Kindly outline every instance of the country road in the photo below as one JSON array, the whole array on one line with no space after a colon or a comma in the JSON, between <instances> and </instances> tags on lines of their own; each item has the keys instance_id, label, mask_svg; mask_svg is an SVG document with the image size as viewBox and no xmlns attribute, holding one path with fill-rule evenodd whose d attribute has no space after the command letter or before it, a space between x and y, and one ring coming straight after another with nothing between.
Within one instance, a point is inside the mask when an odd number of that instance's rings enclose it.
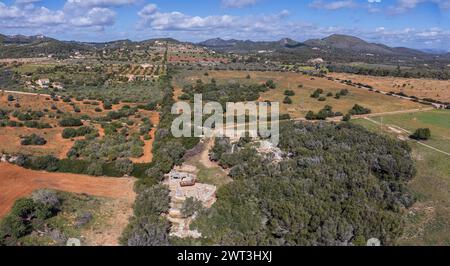
<instances>
[{"instance_id":1,"label":"country road","mask_svg":"<svg viewBox=\"0 0 450 266\"><path fill-rule=\"evenodd\" d=\"M35 93L28 92L14 91L0 89L0 92L16 94L23 95L40 96L46 97L50 97L52 95L47 94Z\"/></svg>"}]
</instances>

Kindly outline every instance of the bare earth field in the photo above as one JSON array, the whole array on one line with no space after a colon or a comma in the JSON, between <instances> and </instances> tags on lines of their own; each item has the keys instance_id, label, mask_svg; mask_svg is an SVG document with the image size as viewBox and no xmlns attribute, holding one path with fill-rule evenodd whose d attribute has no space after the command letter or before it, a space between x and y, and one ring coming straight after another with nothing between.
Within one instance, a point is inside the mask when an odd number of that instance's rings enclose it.
<instances>
[{"instance_id":1,"label":"bare earth field","mask_svg":"<svg viewBox=\"0 0 450 266\"><path fill-rule=\"evenodd\" d=\"M74 143L71 139L65 139L61 137L62 128L40 129L35 129L23 127L22 128L0 127L0 153L11 154L15 154L19 153L37 155L41 156L46 155L51 155L61 159L66 158L66 155ZM39 135L48 140L46 144L41 146L24 146L20 144L20 135L31 135L32 133Z\"/></svg>"},{"instance_id":2,"label":"bare earth field","mask_svg":"<svg viewBox=\"0 0 450 266\"><path fill-rule=\"evenodd\" d=\"M326 105L332 106L335 112L347 113L356 103L372 110L372 113L380 113L400 111L425 108L425 106L408 100L400 99L374 92L345 85L323 78L312 77L306 75L288 72L257 72L235 71L208 71L208 76L204 76L204 72L188 71L180 76L175 84L180 87L188 83L193 84L197 79L201 79L205 82L209 82L213 78L220 83L229 82L233 80L244 84L249 83L256 83L261 84L271 79L277 84L277 88L261 94L260 102L267 100L280 102L280 113L289 113L292 118L301 118L305 116L307 112L311 110L315 112L319 111ZM309 96L317 89L324 89L323 97L330 92L334 95L342 89L349 89L349 95L336 99L333 97L326 97L326 101L321 102ZM285 97L284 92L287 88L295 92L295 96L291 96L293 103L289 105L281 103ZM250 75L251 79L246 79L247 75Z\"/></svg>"},{"instance_id":3,"label":"bare earth field","mask_svg":"<svg viewBox=\"0 0 450 266\"><path fill-rule=\"evenodd\" d=\"M135 195L133 188L134 182L134 178L122 178L94 177L82 175L59 173L51 173L40 171L35 171L26 169L10 164L4 163L0 163L0 218L6 215L14 203L17 199L29 196L33 191L45 188L81 194L84 193L89 195L109 198L126 200L131 206L134 201Z\"/></svg>"},{"instance_id":4,"label":"bare earth field","mask_svg":"<svg viewBox=\"0 0 450 266\"><path fill-rule=\"evenodd\" d=\"M351 80L356 83L361 83L373 86L376 89L388 92L403 92L410 96L415 96L419 98L429 98L446 102L450 102L450 82L443 80L422 79L391 77L383 77L359 75L342 73L330 73L328 76L336 78Z\"/></svg>"}]
</instances>

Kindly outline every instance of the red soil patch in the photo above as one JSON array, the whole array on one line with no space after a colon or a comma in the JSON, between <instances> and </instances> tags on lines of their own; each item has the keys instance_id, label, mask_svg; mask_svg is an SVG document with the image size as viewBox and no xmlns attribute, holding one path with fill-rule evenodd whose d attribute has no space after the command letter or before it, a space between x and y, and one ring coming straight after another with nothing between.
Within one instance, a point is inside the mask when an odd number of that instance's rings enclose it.
<instances>
[{"instance_id":1,"label":"red soil patch","mask_svg":"<svg viewBox=\"0 0 450 266\"><path fill-rule=\"evenodd\" d=\"M60 173L51 173L26 169L10 164L0 162L0 218L5 216L10 210L14 203L17 199L29 196L33 191L46 188L75 193L79 194L84 193L88 195L125 200L129 202L133 202L135 198L135 193L133 189L134 182L134 178L121 178L95 177L83 175Z\"/></svg>"},{"instance_id":2,"label":"red soil patch","mask_svg":"<svg viewBox=\"0 0 450 266\"><path fill-rule=\"evenodd\" d=\"M0 152L11 154L16 154L20 153L38 155L52 155L61 159L66 158L67 153L73 145L73 141L69 139L63 139L61 135L62 128L40 129L36 129L23 127L19 128L5 127L0 129ZM47 144L40 146L24 146L20 144L20 135L31 135L32 133L39 135L47 140Z\"/></svg>"},{"instance_id":3,"label":"red soil patch","mask_svg":"<svg viewBox=\"0 0 450 266\"><path fill-rule=\"evenodd\" d=\"M159 125L160 119L160 114L156 112L152 112L148 115L150 116L150 120L153 124L154 126L150 132L149 134L150 134L151 139L149 140L144 140L145 145L144 146L144 155L139 158L131 158L132 163L148 163L152 162L153 156L152 150L155 137L155 135L157 128L155 128Z\"/></svg>"}]
</instances>

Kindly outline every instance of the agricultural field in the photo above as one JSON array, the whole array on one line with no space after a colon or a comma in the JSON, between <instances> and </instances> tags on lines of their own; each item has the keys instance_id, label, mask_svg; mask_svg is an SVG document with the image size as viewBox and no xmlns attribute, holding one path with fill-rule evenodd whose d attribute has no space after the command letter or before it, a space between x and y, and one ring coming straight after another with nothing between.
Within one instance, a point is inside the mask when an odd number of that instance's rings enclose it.
<instances>
[{"instance_id":1,"label":"agricultural field","mask_svg":"<svg viewBox=\"0 0 450 266\"><path fill-rule=\"evenodd\" d=\"M280 114L288 114L293 118L304 118L308 111L312 111L317 112L327 105L333 106L333 112L338 112L347 113L355 104L359 104L367 108L371 109L372 113L380 113L402 111L426 108L426 106L407 100L392 97L364 89L357 88L343 84L336 83L325 78L313 77L301 74L281 72L262 72L228 71L206 71L207 75L203 72L197 71L187 71L174 78L176 87L181 88L185 85L195 83L197 79L201 79L205 83L210 82L214 78L218 83L225 84L234 82L238 82L242 84L263 84L269 80L273 80L277 87L261 94L259 101L273 101L280 102ZM285 90L292 90L296 95L290 96L293 104L284 104ZM321 96L325 98L323 102L315 98L310 97L318 88L324 90ZM338 99L334 96L343 89L349 90L349 94Z\"/></svg>"},{"instance_id":2,"label":"agricultural field","mask_svg":"<svg viewBox=\"0 0 450 266\"><path fill-rule=\"evenodd\" d=\"M422 99L427 98L445 102L450 102L450 83L446 80L424 79L410 78L388 77L371 76L340 73L329 73L328 76L345 80L350 80L355 83L360 83L372 86L375 90L379 90L387 92L394 92L398 93L402 92L409 96L415 96Z\"/></svg>"},{"instance_id":3,"label":"agricultural field","mask_svg":"<svg viewBox=\"0 0 450 266\"><path fill-rule=\"evenodd\" d=\"M5 117L1 118L0 136L1 140L0 152L7 154L23 154L39 156L51 155L61 159L66 159L74 144L86 139L86 135L94 134L89 141L105 141L105 130L116 132L120 129L126 130L127 134L133 135L140 142L133 154L128 156L137 163L149 163L152 159L151 149L156 128L159 122L159 116L157 112L137 108L137 104L130 104L120 103L107 105L98 101L93 101L70 99L70 103L65 97L45 95L0 92L0 107ZM43 145L21 145L22 137L33 135L34 133L48 141ZM72 118L79 119L81 124L69 127L76 133L70 132L65 138L63 133L69 131L68 127L60 125L61 119ZM108 120L119 120L113 128L108 124ZM89 128L89 132L78 134L74 131ZM109 146L114 143L110 141Z\"/></svg>"},{"instance_id":4,"label":"agricultural field","mask_svg":"<svg viewBox=\"0 0 450 266\"><path fill-rule=\"evenodd\" d=\"M73 97L82 97L91 99L118 99L129 102L152 101L156 101L161 99L161 92L158 87L158 78L166 73L167 69L165 64L160 63L144 63L140 64L120 63L107 63L101 64L97 62L81 64L72 62L55 62L19 63L11 63L3 66L0 77L0 89L4 89L45 94L55 93Z\"/></svg>"},{"instance_id":5,"label":"agricultural field","mask_svg":"<svg viewBox=\"0 0 450 266\"><path fill-rule=\"evenodd\" d=\"M186 44L172 44L168 46L168 62L174 64L181 64L204 63L223 63L225 64L229 62L229 59L225 56L221 54L216 53L203 48L201 48Z\"/></svg>"},{"instance_id":6,"label":"agricultural field","mask_svg":"<svg viewBox=\"0 0 450 266\"><path fill-rule=\"evenodd\" d=\"M161 64L147 64L133 65L128 64L124 65L120 65L112 66L111 71L115 72L120 77L127 77L129 82L139 80L152 80L165 73L166 69L166 66Z\"/></svg>"},{"instance_id":7,"label":"agricultural field","mask_svg":"<svg viewBox=\"0 0 450 266\"><path fill-rule=\"evenodd\" d=\"M160 64L164 58L165 49L163 45L156 46L153 44L140 44L132 45L128 44L124 44L119 47L116 45L112 47L105 47L99 51L97 51L96 58L101 61L115 62L138 63L145 63Z\"/></svg>"},{"instance_id":8,"label":"agricultural field","mask_svg":"<svg viewBox=\"0 0 450 266\"><path fill-rule=\"evenodd\" d=\"M450 154L450 111L444 110L434 110L432 111L405 114L391 115L379 117L372 117L373 120L379 123L382 121L386 125L394 125L400 129L404 129L406 134L412 134L417 128L428 128L431 130L432 134L431 138L425 142L426 144L440 149Z\"/></svg>"},{"instance_id":9,"label":"agricultural field","mask_svg":"<svg viewBox=\"0 0 450 266\"><path fill-rule=\"evenodd\" d=\"M450 196L448 188L450 184L450 111L434 111L413 113L409 114L389 115L367 119L355 119L353 123L359 124L377 133L408 141L411 147L417 170L417 174L408 186L418 201L410 209L405 211L405 231L403 237L399 239L399 244L404 245L450 245L450 239ZM420 142L408 140L409 133L420 127L430 128L432 133L431 139Z\"/></svg>"}]
</instances>

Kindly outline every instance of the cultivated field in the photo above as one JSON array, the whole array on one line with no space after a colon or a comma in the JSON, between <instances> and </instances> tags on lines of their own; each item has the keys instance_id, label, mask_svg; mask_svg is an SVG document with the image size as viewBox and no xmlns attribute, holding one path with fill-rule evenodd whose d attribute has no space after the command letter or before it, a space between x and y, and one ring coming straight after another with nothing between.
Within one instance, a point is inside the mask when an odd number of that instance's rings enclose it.
<instances>
[{"instance_id":1,"label":"cultivated field","mask_svg":"<svg viewBox=\"0 0 450 266\"><path fill-rule=\"evenodd\" d=\"M271 79L277 84L277 88L266 92L261 95L260 101L270 100L280 102L280 112L290 114L292 118L301 118L305 116L307 112L311 110L315 112L319 111L326 105L332 106L335 112L347 113L356 103L372 110L372 113L382 113L425 108L426 106L407 100L392 97L378 93L346 85L331 81L325 78L319 78L295 73L283 72L261 72L227 71L208 71L208 76L205 76L204 72L194 71L188 71L175 78L175 85L182 88L186 84L193 84L197 79L201 79L205 82L209 82L213 77L218 82L227 83L225 82L255 83L261 84ZM323 89L323 96L330 92L334 95L327 98L325 101L318 101L318 99L309 97L317 89ZM283 104L284 91L288 89L293 90L296 94L290 97L294 103L291 104ZM346 96L336 99L333 96L343 89L347 89L350 93ZM246 78L249 74L250 79Z\"/></svg>"},{"instance_id":2,"label":"cultivated field","mask_svg":"<svg viewBox=\"0 0 450 266\"><path fill-rule=\"evenodd\" d=\"M74 117L85 115L96 117L97 116L106 115L107 112L120 109L124 104L124 103L113 105L111 110L103 110L101 102L94 100L88 100L78 101L74 98L71 98L71 102L65 102L61 99L55 101L51 99L50 95L42 94L23 94L19 92L10 92L0 91L0 108L7 110L18 110L25 111L29 110L38 111L38 110L42 111L46 109L51 111L53 106L64 113L71 113ZM7 99L8 95L13 95L15 99L14 101L8 101ZM73 112L74 108L71 103L80 109L79 113ZM20 107L15 107L16 102L20 104ZM97 112L95 108L101 108L97 110Z\"/></svg>"},{"instance_id":3,"label":"cultivated field","mask_svg":"<svg viewBox=\"0 0 450 266\"><path fill-rule=\"evenodd\" d=\"M369 85L379 90L387 92L402 92L410 96L415 96L419 98L429 98L445 102L450 102L450 83L445 80L422 79L410 78L386 77L371 76L340 73L331 73L327 76L348 80L351 80L355 83L361 83Z\"/></svg>"},{"instance_id":4,"label":"cultivated field","mask_svg":"<svg viewBox=\"0 0 450 266\"><path fill-rule=\"evenodd\" d=\"M57 101L51 100L49 95L38 95L4 92L0 92L0 109L10 111L19 111L24 113L30 111L40 111L46 114L38 120L41 123L48 123L53 127L41 129L24 127L0 127L0 153L10 154L45 155L51 155L61 159L66 158L67 153L76 141L84 137L78 137L65 139L61 136L64 129L58 125L58 121L69 114L74 117L79 117L87 116L93 118L106 116L110 111L117 111L126 105L133 107L137 104L129 104L121 103L112 105L111 110L105 110L102 103L98 101L78 101L72 98L70 103L61 100ZM150 132L150 139L141 138L144 143L142 156L138 158L133 158L133 162L138 163L147 163L152 161L152 153L151 151L156 128L159 123L159 114L153 111L139 110L136 115L128 118L133 124L127 126L130 133L138 133L142 124L141 119L148 118L153 126L154 126ZM37 146L34 145L24 146L20 144L21 136L28 136L34 134L41 136L48 141L45 145ZM83 126L91 126L99 131L99 137L103 138L105 134L101 124L92 120L83 120ZM9 114L9 121L23 122L14 117ZM14 95L15 101L8 101L8 95ZM81 112L74 112L74 106L78 107ZM21 107L16 107L17 103ZM60 113L55 113L57 109Z\"/></svg>"}]
</instances>

